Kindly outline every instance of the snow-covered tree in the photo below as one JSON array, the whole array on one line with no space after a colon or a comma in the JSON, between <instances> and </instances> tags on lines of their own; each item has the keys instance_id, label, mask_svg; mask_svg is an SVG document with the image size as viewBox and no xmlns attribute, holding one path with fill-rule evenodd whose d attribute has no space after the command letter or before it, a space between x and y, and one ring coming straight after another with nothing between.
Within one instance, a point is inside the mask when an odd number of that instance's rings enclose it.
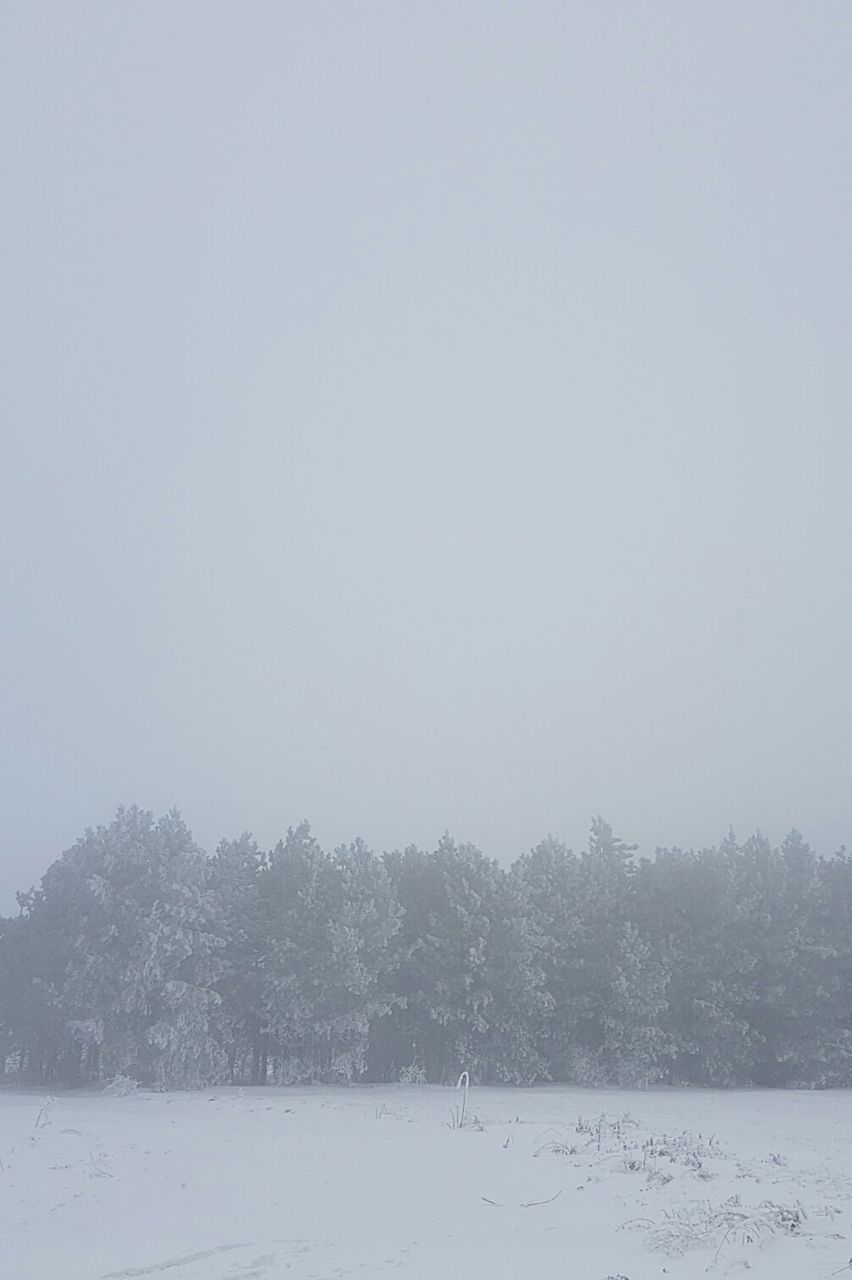
<instances>
[{"instance_id":1,"label":"snow-covered tree","mask_svg":"<svg viewBox=\"0 0 852 1280\"><path fill-rule=\"evenodd\" d=\"M263 966L265 943L259 886L265 863L264 856L252 836L245 832L236 840L221 840L210 863L208 887L215 930L224 940L219 956L222 968L214 987L221 1001L214 1015L215 1034L227 1057L230 1080L260 1081L263 1060L268 1047L264 1033L263 990Z\"/></svg>"},{"instance_id":2,"label":"snow-covered tree","mask_svg":"<svg viewBox=\"0 0 852 1280\"><path fill-rule=\"evenodd\" d=\"M212 987L219 970L219 939L211 932L207 886L208 864L176 810L155 821L152 814L135 808L121 809L109 826L89 831L49 869L27 907L28 923L35 936L51 939L50 956L41 978L62 1018L61 1041L56 1045L57 1069L67 1076L85 1077L123 1072L160 1086L195 1086L222 1073L222 1052L211 1034L210 1019L219 999Z\"/></svg>"},{"instance_id":3,"label":"snow-covered tree","mask_svg":"<svg viewBox=\"0 0 852 1280\"><path fill-rule=\"evenodd\" d=\"M531 1080L545 1071L536 1043L537 1024L546 1005L536 932L525 911L520 888L498 865L469 844L458 845L445 835L433 854L411 847L386 859L403 912L397 990L405 1003L393 1011L374 1058L388 1075L397 1075L414 1061L435 1081L447 1080L466 1067L485 1080Z\"/></svg>"},{"instance_id":4,"label":"snow-covered tree","mask_svg":"<svg viewBox=\"0 0 852 1280\"><path fill-rule=\"evenodd\" d=\"M264 950L261 972L263 1021L274 1078L281 1081L308 1079L350 1080L364 1071L371 1021L388 1012L392 997L388 982L388 944L399 924L391 883L382 862L359 840L329 856L322 850L304 822L275 847L259 880Z\"/></svg>"}]
</instances>

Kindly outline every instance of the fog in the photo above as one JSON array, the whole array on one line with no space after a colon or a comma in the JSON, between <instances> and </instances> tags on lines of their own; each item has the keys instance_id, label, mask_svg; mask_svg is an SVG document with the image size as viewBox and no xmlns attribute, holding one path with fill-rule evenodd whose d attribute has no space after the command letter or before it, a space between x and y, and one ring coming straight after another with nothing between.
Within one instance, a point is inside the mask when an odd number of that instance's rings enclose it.
<instances>
[{"instance_id":1,"label":"fog","mask_svg":"<svg viewBox=\"0 0 852 1280\"><path fill-rule=\"evenodd\" d=\"M375 848L434 843L445 828L507 862L550 830L579 847L596 812L649 853L658 844L698 845L760 828L776 841L794 824L824 853L849 840L852 737L850 158L852 11L845 3L759 5L464 3L39 5L6 1L0 15L0 116L4 179L0 508L2 631L0 912L88 825L107 821L122 802L162 811L176 803L204 847L248 827L264 845L305 816L326 846L360 834Z\"/></svg>"}]
</instances>

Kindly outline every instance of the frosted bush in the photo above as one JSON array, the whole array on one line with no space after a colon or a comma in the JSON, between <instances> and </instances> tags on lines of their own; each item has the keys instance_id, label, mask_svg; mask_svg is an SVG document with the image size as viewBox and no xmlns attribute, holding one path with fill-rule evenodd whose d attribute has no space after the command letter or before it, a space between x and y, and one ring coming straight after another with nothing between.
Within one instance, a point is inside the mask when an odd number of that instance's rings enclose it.
<instances>
[{"instance_id":1,"label":"frosted bush","mask_svg":"<svg viewBox=\"0 0 852 1280\"><path fill-rule=\"evenodd\" d=\"M427 1081L426 1072L422 1065L415 1060L400 1071L399 1083L406 1086L415 1085L424 1085Z\"/></svg>"},{"instance_id":2,"label":"frosted bush","mask_svg":"<svg viewBox=\"0 0 852 1280\"><path fill-rule=\"evenodd\" d=\"M121 1097L130 1096L136 1093L138 1088L138 1082L133 1078L121 1073L117 1073L104 1087L103 1091L106 1096L115 1097Z\"/></svg>"},{"instance_id":3,"label":"frosted bush","mask_svg":"<svg viewBox=\"0 0 852 1280\"><path fill-rule=\"evenodd\" d=\"M765 1201L753 1208L743 1206L736 1195L715 1208L708 1202L690 1204L665 1212L660 1223L649 1223L648 1246L670 1256L681 1255L693 1248L715 1246L714 1262L719 1260L728 1244L759 1245L775 1234L800 1235L807 1215L800 1201L791 1206Z\"/></svg>"}]
</instances>

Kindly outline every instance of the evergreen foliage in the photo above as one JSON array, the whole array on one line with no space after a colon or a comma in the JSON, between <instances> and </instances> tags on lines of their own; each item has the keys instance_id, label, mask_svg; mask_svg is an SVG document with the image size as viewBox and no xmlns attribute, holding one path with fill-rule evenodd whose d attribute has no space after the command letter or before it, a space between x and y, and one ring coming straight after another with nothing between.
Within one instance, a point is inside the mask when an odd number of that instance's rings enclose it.
<instances>
[{"instance_id":1,"label":"evergreen foliage","mask_svg":"<svg viewBox=\"0 0 852 1280\"><path fill-rule=\"evenodd\" d=\"M446 835L431 853L413 847L379 857L358 840L327 854L303 822L267 853L248 835L222 841L211 859L199 851L178 812L155 817L133 807L120 810L110 825L89 831L48 870L38 889L19 895L19 915L0 921L0 1072L24 1080L74 1084L125 1076L154 1087L193 1087L218 1081L272 1082L424 1079L449 1082L464 1068L481 1082L653 1083L817 1087L852 1084L852 862L846 853L820 858L794 830L777 849L758 834L740 845L732 833L715 849L666 849L641 861L601 818L593 820L588 848L577 855L550 836L508 869Z\"/></svg>"}]
</instances>

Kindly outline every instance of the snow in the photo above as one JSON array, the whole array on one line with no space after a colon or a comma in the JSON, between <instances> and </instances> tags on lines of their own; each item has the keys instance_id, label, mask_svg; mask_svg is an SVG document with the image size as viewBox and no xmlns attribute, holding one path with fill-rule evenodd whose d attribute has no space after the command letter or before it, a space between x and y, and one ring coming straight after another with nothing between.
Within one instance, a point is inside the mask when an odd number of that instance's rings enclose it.
<instances>
[{"instance_id":1,"label":"snow","mask_svg":"<svg viewBox=\"0 0 852 1280\"><path fill-rule=\"evenodd\" d=\"M385 1086L348 1088L218 1089L201 1094L90 1094L0 1090L0 1275L11 1280L284 1280L400 1275L417 1280L522 1280L526 1277L591 1280L740 1275L777 1280L820 1280L846 1268L852 1254L851 1091L815 1092L533 1089L471 1089L464 1128L451 1127L463 1094L450 1088ZM689 1246L690 1225L700 1242Z\"/></svg>"}]
</instances>

